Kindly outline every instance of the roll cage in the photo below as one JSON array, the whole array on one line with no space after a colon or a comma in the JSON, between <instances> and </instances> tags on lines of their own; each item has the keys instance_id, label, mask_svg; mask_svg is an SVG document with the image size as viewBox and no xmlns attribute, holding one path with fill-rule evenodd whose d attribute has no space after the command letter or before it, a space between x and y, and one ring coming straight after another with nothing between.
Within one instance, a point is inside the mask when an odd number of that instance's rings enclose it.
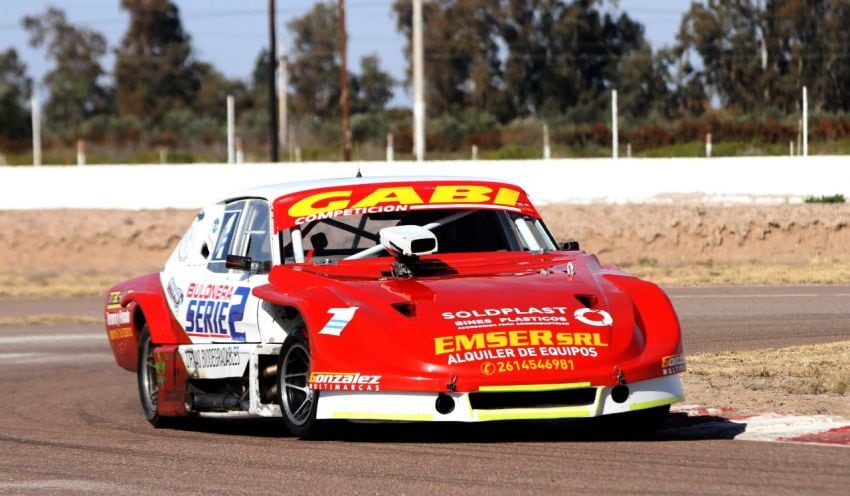
<instances>
[{"instance_id":1,"label":"roll cage","mask_svg":"<svg viewBox=\"0 0 850 496\"><path fill-rule=\"evenodd\" d=\"M539 218L494 208L453 209L442 208L387 212L347 216L317 220L292 227L281 232L280 238L282 259L284 263L301 263L311 261L318 263L388 255L379 243L379 233L382 228L406 225L417 225L433 232L439 240L439 253L522 251L551 251L557 249L557 243Z\"/></svg>"}]
</instances>

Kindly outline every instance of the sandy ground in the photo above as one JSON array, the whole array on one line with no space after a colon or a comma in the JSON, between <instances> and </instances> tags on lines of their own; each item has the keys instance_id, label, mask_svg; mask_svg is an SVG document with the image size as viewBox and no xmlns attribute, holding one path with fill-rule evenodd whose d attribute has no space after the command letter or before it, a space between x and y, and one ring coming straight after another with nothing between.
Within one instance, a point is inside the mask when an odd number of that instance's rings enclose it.
<instances>
[{"instance_id":1,"label":"sandy ground","mask_svg":"<svg viewBox=\"0 0 850 496\"><path fill-rule=\"evenodd\" d=\"M551 205L541 208L542 215L556 236L580 240L582 247L598 254L603 261L626 264L653 263L681 266L702 263L741 263L790 264L850 262L850 228L850 205L803 204L770 206L722 206L597 205L579 206Z\"/></svg>"},{"instance_id":2,"label":"sandy ground","mask_svg":"<svg viewBox=\"0 0 850 496\"><path fill-rule=\"evenodd\" d=\"M678 267L712 264L850 264L850 205L807 205L751 206L566 205L546 205L540 210L558 240L579 240L583 249L597 254L604 263L646 266ZM41 211L0 211L0 257L7 262L4 273L21 275L66 273L77 274L135 274L159 268L191 222L195 211L177 210L127 211L113 210L45 210Z\"/></svg>"},{"instance_id":3,"label":"sandy ground","mask_svg":"<svg viewBox=\"0 0 850 496\"><path fill-rule=\"evenodd\" d=\"M748 413L774 412L801 415L831 415L850 418L850 396L834 394L791 394L773 387L755 388L743 386L737 379L724 377L708 377L685 372L682 376L682 380L686 396L685 403L715 407L729 407L739 412Z\"/></svg>"}]
</instances>

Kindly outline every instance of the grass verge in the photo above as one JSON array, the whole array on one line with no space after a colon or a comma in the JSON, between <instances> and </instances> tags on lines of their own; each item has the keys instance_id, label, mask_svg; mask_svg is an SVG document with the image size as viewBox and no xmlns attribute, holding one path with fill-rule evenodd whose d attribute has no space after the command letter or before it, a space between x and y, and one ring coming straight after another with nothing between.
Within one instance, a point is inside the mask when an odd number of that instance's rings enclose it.
<instances>
[{"instance_id":1,"label":"grass verge","mask_svg":"<svg viewBox=\"0 0 850 496\"><path fill-rule=\"evenodd\" d=\"M763 413L767 412L788 413L799 415L829 415L850 418L850 341L790 347L789 348L700 354L688 357L688 372L682 375L687 403L715 407L731 407L740 412Z\"/></svg>"},{"instance_id":2,"label":"grass verge","mask_svg":"<svg viewBox=\"0 0 850 496\"><path fill-rule=\"evenodd\" d=\"M850 395L850 340L834 343L797 346L787 348L750 351L734 351L699 354L688 358L688 374L706 377L735 379L747 389L780 391L790 394L823 394Z\"/></svg>"}]
</instances>

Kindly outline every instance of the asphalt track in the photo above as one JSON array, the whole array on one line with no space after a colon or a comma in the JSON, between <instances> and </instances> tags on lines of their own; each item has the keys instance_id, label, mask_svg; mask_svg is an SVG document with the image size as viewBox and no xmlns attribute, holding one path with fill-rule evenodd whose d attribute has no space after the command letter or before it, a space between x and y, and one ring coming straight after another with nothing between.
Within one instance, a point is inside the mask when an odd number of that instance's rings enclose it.
<instances>
[{"instance_id":1,"label":"asphalt track","mask_svg":"<svg viewBox=\"0 0 850 496\"><path fill-rule=\"evenodd\" d=\"M722 436L687 437L668 432L637 439L612 437L588 422L516 424L506 423L466 426L344 424L337 426L329 440L309 442L292 439L277 421L196 421L156 431L141 418L133 376L114 365L102 327L95 325L24 326L0 325L0 494L573 494L846 494L850 483L850 448L800 444L733 441L734 428ZM850 286L675 288L668 290L682 320L687 352L762 348L850 339ZM66 300L0 300L0 317L37 314L100 316L98 299ZM670 424L699 423L702 418L671 415Z\"/></svg>"}]
</instances>

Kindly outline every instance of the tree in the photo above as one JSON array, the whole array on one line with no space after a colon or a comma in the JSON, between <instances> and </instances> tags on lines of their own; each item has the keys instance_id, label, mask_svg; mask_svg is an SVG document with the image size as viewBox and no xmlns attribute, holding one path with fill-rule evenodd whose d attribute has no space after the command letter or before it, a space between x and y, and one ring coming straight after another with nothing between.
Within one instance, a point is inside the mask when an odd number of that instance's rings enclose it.
<instances>
[{"instance_id":1,"label":"tree","mask_svg":"<svg viewBox=\"0 0 850 496\"><path fill-rule=\"evenodd\" d=\"M300 115L311 115L321 118L325 118L339 115L339 102L340 94L339 81L338 30L338 17L337 6L329 1L316 3L310 12L289 22L288 27L293 35L292 61L289 65L290 73L290 83L296 94L293 104L293 110Z\"/></svg>"},{"instance_id":2,"label":"tree","mask_svg":"<svg viewBox=\"0 0 850 496\"><path fill-rule=\"evenodd\" d=\"M499 34L502 9L500 0L446 0L441 2L428 2L423 5L425 58L425 87L428 115L435 116L448 112L458 112L473 106L480 110L509 119L510 115L505 108L505 97L502 87L502 65L499 55ZM397 28L408 37L407 57L410 66L410 41L412 34L412 8L410 0L396 0L393 7L397 18Z\"/></svg>"},{"instance_id":3,"label":"tree","mask_svg":"<svg viewBox=\"0 0 850 496\"><path fill-rule=\"evenodd\" d=\"M194 60L189 35L183 30L178 8L169 0L122 0L121 7L130 13L130 24L116 53L115 79L116 83L116 97L119 115L134 115L158 124L169 111L184 108L191 108L200 89L203 69Z\"/></svg>"},{"instance_id":4,"label":"tree","mask_svg":"<svg viewBox=\"0 0 850 496\"><path fill-rule=\"evenodd\" d=\"M619 78L618 71L622 60L645 43L642 25L633 21L625 13L615 17L600 10L602 0L577 0L569 4L545 1L541 2L546 9L536 13L543 36L544 59L536 61L536 73L531 73L531 104L538 112L546 115L561 114L571 111L578 120L591 121L599 119L599 115L606 111L610 90L616 88Z\"/></svg>"},{"instance_id":5,"label":"tree","mask_svg":"<svg viewBox=\"0 0 850 496\"><path fill-rule=\"evenodd\" d=\"M850 21L850 3L831 0L774 0L761 7L762 2L750 0L710 0L705 4L694 3L682 19L675 49L676 56L690 63L690 56L699 56L699 62L690 65L703 67L694 74L722 105L735 107L746 113L758 112L771 106L786 113L799 111L801 86L809 86L810 105L815 109L834 111L850 111L850 62L847 51L850 41L850 34L846 27Z\"/></svg>"},{"instance_id":6,"label":"tree","mask_svg":"<svg viewBox=\"0 0 850 496\"><path fill-rule=\"evenodd\" d=\"M569 111L580 120L595 120L607 107L608 92L619 82L619 70L624 59L645 45L642 26L624 14L614 16L604 8L602 0L447 0L425 4L426 85L429 114L434 115L472 107L499 117L502 122L530 115L560 115ZM410 36L412 18L410 1L396 0L394 6L399 30Z\"/></svg>"},{"instance_id":7,"label":"tree","mask_svg":"<svg viewBox=\"0 0 850 496\"><path fill-rule=\"evenodd\" d=\"M225 102L228 96L234 96L235 106L241 110L251 106L252 102L246 86L244 82L227 78L212 65L204 62L195 62L195 71L204 83L196 95L193 110L198 114L205 117L216 118L223 121L226 110Z\"/></svg>"},{"instance_id":8,"label":"tree","mask_svg":"<svg viewBox=\"0 0 850 496\"><path fill-rule=\"evenodd\" d=\"M54 67L43 77L51 95L45 106L46 127L66 139L74 137L85 120L93 116L110 111L111 96L108 90L100 81L105 72L98 60L105 55L107 47L105 38L99 33L88 29L75 27L68 22L64 12L55 8L49 8L45 13L36 17L30 16L23 18L23 25L30 35L30 44L35 48L46 46L48 57L54 61Z\"/></svg>"},{"instance_id":9,"label":"tree","mask_svg":"<svg viewBox=\"0 0 850 496\"><path fill-rule=\"evenodd\" d=\"M28 101L31 95L32 81L26 74L26 68L24 64L18 57L17 51L11 48L4 52L0 52L0 140L19 141L29 138L31 134L31 128L29 124L30 116Z\"/></svg>"},{"instance_id":10,"label":"tree","mask_svg":"<svg viewBox=\"0 0 850 496\"><path fill-rule=\"evenodd\" d=\"M622 116L637 119L644 117L651 111L656 111L660 115L667 118L674 118L678 116L675 112L675 107L671 106L671 86L667 85L671 79L666 60L662 55L653 53L648 43L644 42L638 49L623 57L618 65L616 81L616 88L618 92L619 111Z\"/></svg>"},{"instance_id":11,"label":"tree","mask_svg":"<svg viewBox=\"0 0 850 496\"><path fill-rule=\"evenodd\" d=\"M360 68L360 75L354 79L358 90L355 96L356 103L353 107L356 112L366 112L370 113L379 112L385 109L386 105L393 97L393 87L395 82L391 76L380 69L378 56L374 54L361 57Z\"/></svg>"}]
</instances>

